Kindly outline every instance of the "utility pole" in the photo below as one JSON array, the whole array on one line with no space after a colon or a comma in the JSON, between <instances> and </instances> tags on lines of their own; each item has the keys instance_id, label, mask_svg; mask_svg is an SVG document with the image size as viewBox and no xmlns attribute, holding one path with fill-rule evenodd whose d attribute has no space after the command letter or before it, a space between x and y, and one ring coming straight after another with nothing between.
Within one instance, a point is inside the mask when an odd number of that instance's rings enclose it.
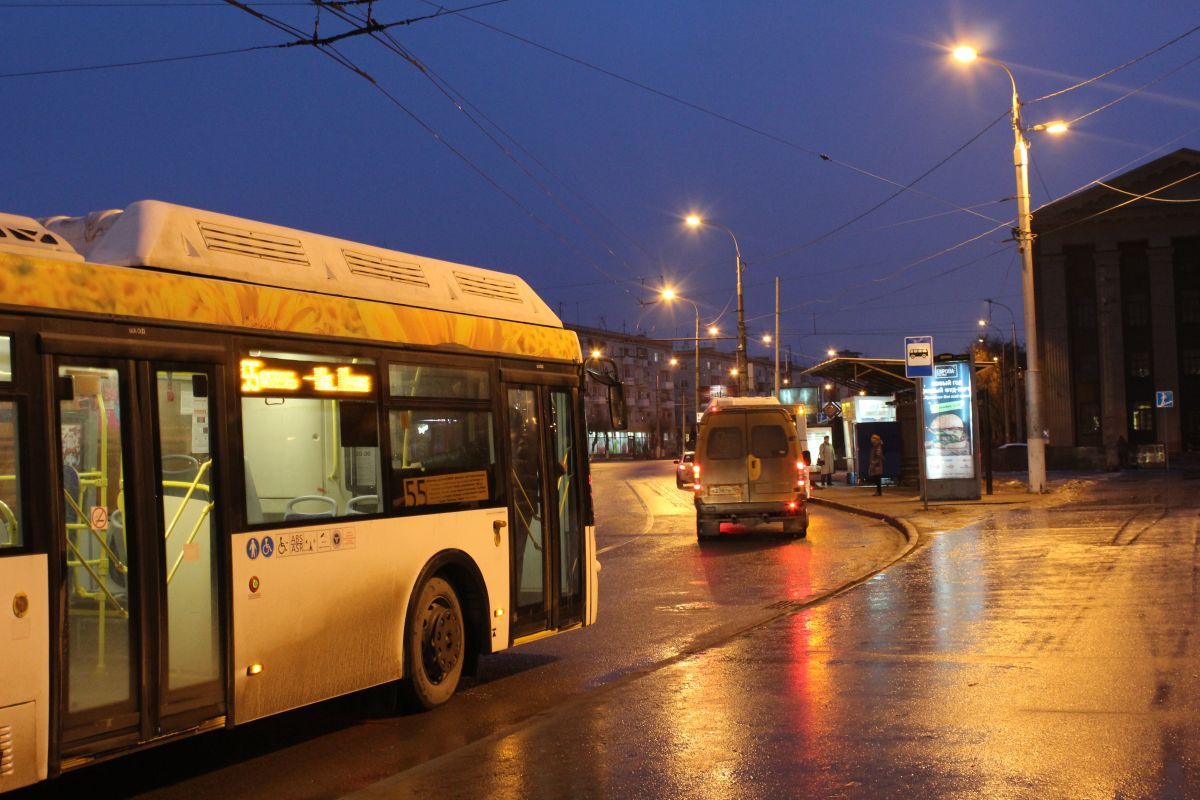
<instances>
[{"instance_id":1,"label":"utility pole","mask_svg":"<svg viewBox=\"0 0 1200 800\"><path fill-rule=\"evenodd\" d=\"M780 278L776 275L775 282L775 305L774 360L774 394L777 399L781 399L780 390L780 346L779 342L780 332Z\"/></svg>"}]
</instances>

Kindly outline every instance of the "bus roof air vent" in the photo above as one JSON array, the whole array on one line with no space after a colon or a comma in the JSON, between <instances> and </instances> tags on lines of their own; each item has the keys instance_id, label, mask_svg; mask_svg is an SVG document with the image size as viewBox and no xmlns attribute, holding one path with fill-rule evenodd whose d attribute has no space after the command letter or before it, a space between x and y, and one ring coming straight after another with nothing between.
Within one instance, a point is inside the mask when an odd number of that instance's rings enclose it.
<instances>
[{"instance_id":1,"label":"bus roof air vent","mask_svg":"<svg viewBox=\"0 0 1200 800\"><path fill-rule=\"evenodd\" d=\"M43 254L60 258L79 259L75 249L62 237L52 232L35 219L17 215L0 213L0 250L27 255Z\"/></svg>"},{"instance_id":2,"label":"bus roof air vent","mask_svg":"<svg viewBox=\"0 0 1200 800\"><path fill-rule=\"evenodd\" d=\"M491 275L454 270L453 274L459 287L464 294L516 303L524 303L524 299L516 281L499 278Z\"/></svg>"},{"instance_id":3,"label":"bus roof air vent","mask_svg":"<svg viewBox=\"0 0 1200 800\"><path fill-rule=\"evenodd\" d=\"M309 266L309 262L302 243L299 239L258 231L198 220L197 225L209 250L227 253L299 266Z\"/></svg>"},{"instance_id":4,"label":"bus roof air vent","mask_svg":"<svg viewBox=\"0 0 1200 800\"><path fill-rule=\"evenodd\" d=\"M414 285L429 288L429 283L420 264L408 262L366 253L343 249L342 252L351 273L360 276Z\"/></svg>"}]
</instances>

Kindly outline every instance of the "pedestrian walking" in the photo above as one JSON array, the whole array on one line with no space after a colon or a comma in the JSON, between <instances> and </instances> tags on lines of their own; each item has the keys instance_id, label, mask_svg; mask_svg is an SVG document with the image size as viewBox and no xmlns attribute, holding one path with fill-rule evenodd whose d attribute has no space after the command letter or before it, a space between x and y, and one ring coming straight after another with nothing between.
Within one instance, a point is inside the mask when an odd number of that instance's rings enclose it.
<instances>
[{"instance_id":1,"label":"pedestrian walking","mask_svg":"<svg viewBox=\"0 0 1200 800\"><path fill-rule=\"evenodd\" d=\"M836 458L835 452L829 436L825 436L823 441L819 448L818 455L818 463L821 479L821 485L826 486L832 486L832 482L835 462Z\"/></svg>"},{"instance_id":2,"label":"pedestrian walking","mask_svg":"<svg viewBox=\"0 0 1200 800\"><path fill-rule=\"evenodd\" d=\"M882 480L884 465L884 454L882 438L877 434L872 434L870 439L871 443L871 451L868 466L868 476L874 478L876 489L876 496L882 495Z\"/></svg>"}]
</instances>

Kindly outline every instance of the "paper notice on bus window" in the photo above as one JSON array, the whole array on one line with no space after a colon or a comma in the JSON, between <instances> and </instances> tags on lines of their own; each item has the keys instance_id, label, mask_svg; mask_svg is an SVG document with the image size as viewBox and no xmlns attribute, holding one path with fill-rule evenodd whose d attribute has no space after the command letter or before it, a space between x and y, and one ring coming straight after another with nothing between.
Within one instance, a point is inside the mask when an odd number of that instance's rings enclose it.
<instances>
[{"instance_id":1,"label":"paper notice on bus window","mask_svg":"<svg viewBox=\"0 0 1200 800\"><path fill-rule=\"evenodd\" d=\"M198 407L194 408L191 418L192 423L191 430L192 435L191 450L193 454L207 454L209 450L209 430L207 404L205 400L205 409Z\"/></svg>"},{"instance_id":2,"label":"paper notice on bus window","mask_svg":"<svg viewBox=\"0 0 1200 800\"><path fill-rule=\"evenodd\" d=\"M403 481L405 507L416 507L430 505L441 505L485 500L489 499L487 471L474 471L416 478L408 478Z\"/></svg>"}]
</instances>

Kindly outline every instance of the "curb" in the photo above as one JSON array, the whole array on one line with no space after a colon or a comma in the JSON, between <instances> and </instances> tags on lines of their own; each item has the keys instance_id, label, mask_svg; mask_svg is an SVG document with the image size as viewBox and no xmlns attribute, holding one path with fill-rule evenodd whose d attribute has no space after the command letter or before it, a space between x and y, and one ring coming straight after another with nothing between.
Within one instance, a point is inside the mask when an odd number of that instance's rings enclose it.
<instances>
[{"instance_id":1,"label":"curb","mask_svg":"<svg viewBox=\"0 0 1200 800\"><path fill-rule=\"evenodd\" d=\"M813 496L808 498L807 502L851 514L877 519L886 523L899 531L906 538L906 546L888 566L894 564L911 553L919 541L920 535L915 526L906 519L882 512L874 511L856 506Z\"/></svg>"}]
</instances>

